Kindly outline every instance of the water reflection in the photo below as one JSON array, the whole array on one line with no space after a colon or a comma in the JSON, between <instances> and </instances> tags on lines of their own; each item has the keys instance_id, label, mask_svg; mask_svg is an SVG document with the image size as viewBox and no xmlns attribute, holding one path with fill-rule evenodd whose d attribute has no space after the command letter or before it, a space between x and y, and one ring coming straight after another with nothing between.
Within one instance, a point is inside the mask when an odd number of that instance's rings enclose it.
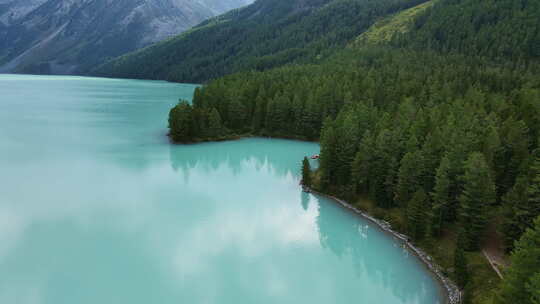
<instances>
[{"instance_id":1,"label":"water reflection","mask_svg":"<svg viewBox=\"0 0 540 304\"><path fill-rule=\"evenodd\" d=\"M307 193L302 191L301 194L301 204L303 209L307 211L309 207L310 198L310 194Z\"/></svg>"},{"instance_id":2,"label":"water reflection","mask_svg":"<svg viewBox=\"0 0 540 304\"><path fill-rule=\"evenodd\" d=\"M179 170L183 172L187 172L196 167L209 173L219 168L219 166L224 165L231 169L234 175L241 174L241 165L247 161L252 161L258 171L261 169L268 166L279 176L284 176L290 174L298 176L301 163L299 161L303 156L312 154L317 152L318 148L315 144L306 142L276 139L253 138L234 141L230 141L214 143L207 143L188 145L170 145L170 152L171 165L174 170Z\"/></svg>"}]
</instances>

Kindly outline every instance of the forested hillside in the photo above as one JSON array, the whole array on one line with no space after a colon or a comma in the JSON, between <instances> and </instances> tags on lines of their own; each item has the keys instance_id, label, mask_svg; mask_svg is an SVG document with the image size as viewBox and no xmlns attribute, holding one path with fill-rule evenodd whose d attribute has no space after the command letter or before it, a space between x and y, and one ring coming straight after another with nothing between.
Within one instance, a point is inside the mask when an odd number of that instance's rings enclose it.
<instances>
[{"instance_id":1,"label":"forested hillside","mask_svg":"<svg viewBox=\"0 0 540 304\"><path fill-rule=\"evenodd\" d=\"M134 53L123 56L98 68L93 74L103 76L154 79L165 79L171 81L199 83L235 72L254 69L260 71L280 66L289 63L306 63L320 61L341 49L351 40L367 29L379 18L422 3L427 0L382 0L378 1L356 0L259 0L252 5L209 20L185 34Z\"/></svg>"},{"instance_id":2,"label":"forested hillside","mask_svg":"<svg viewBox=\"0 0 540 304\"><path fill-rule=\"evenodd\" d=\"M182 102L170 112L171 139L180 142L223 139L246 135L259 135L321 140L320 168L303 181L312 188L347 199L373 214L390 222L394 228L407 233L417 244L428 251L464 291L464 303L538 303L538 285L540 273L540 253L538 249L538 221L535 228L534 221L540 214L540 77L538 34L540 30L540 11L537 1L489 0L437 0L434 4L411 16L410 22L390 22L385 24L400 26L385 29L385 37L393 31L392 37L376 43L354 37L347 42L349 46L320 61L307 60L310 64L285 66L265 71L251 69L215 80L196 91L192 105ZM503 271L505 278L501 284L489 267L481 251L494 239L501 239L503 249L511 255L511 266Z\"/></svg>"},{"instance_id":3,"label":"forested hillside","mask_svg":"<svg viewBox=\"0 0 540 304\"><path fill-rule=\"evenodd\" d=\"M456 52L476 56L492 58L504 63L521 64L540 57L540 1L534 0L484 0L480 1L446 0L436 1L435 5L424 14L415 20L413 30L404 35L396 45L403 47L413 47L417 49L423 49L427 48L443 52Z\"/></svg>"}]
</instances>

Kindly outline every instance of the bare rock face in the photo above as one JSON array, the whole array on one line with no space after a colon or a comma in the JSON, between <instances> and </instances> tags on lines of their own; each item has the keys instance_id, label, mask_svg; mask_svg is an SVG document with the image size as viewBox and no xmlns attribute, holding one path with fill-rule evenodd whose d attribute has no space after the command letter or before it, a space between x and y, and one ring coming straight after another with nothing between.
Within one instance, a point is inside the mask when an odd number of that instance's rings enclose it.
<instances>
[{"instance_id":1,"label":"bare rock face","mask_svg":"<svg viewBox=\"0 0 540 304\"><path fill-rule=\"evenodd\" d=\"M180 33L209 18L235 8L249 4L254 0L0 0L0 72L48 74L75 74L82 73L109 58L115 57Z\"/></svg>"}]
</instances>

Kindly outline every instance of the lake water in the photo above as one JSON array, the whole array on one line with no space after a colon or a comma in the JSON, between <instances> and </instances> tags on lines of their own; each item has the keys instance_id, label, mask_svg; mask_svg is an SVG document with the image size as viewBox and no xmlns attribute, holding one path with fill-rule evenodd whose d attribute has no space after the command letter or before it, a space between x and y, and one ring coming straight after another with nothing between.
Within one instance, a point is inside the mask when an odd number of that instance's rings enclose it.
<instances>
[{"instance_id":1,"label":"lake water","mask_svg":"<svg viewBox=\"0 0 540 304\"><path fill-rule=\"evenodd\" d=\"M326 199L303 193L299 186L299 171L302 157L319 152L318 144L284 140L256 139L182 146L168 144L166 122L169 108L180 98L190 98L195 86L149 81L100 79L96 78L0 75L0 303L12 304L183 303L337 303L430 304L443 302L438 284L417 260L397 242L366 221Z\"/></svg>"}]
</instances>

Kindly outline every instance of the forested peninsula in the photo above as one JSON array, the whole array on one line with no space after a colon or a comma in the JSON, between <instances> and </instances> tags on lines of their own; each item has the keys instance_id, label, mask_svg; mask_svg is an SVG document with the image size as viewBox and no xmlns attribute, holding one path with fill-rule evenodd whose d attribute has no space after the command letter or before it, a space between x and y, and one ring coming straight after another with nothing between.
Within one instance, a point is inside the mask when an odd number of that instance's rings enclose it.
<instances>
[{"instance_id":1,"label":"forested peninsula","mask_svg":"<svg viewBox=\"0 0 540 304\"><path fill-rule=\"evenodd\" d=\"M345 1L327 1L281 22L267 21L254 35L244 23L233 23L216 18L215 25L195 30L227 33L233 40L251 36L251 44L228 50L227 57L196 59L182 55L187 65L140 75L169 75L174 80L189 80L189 71L183 67L204 66L194 79L213 79L196 91L192 103L183 101L171 110L169 118L170 136L174 142L192 142L254 136L269 136L321 141L320 167L313 172L304 160L303 184L318 191L344 199L378 218L388 221L393 228L410 236L414 243L427 251L464 292L463 303L509 303L540 304L540 1L494 0L372 1L350 0ZM136 68L128 62L151 56L151 49L115 62L128 76ZM356 8L366 14L362 22L343 18L346 8ZM501 269L501 280L487 262L494 251L502 255L494 267ZM347 24L332 25L324 20L347 20ZM274 44L265 44L255 38L271 37ZM233 19L247 12L241 10L228 17ZM161 52L168 47L164 44L156 47ZM267 1L258 1L255 5L271 4ZM213 71L209 62L218 62ZM228 46L226 39L218 43Z\"/></svg>"}]
</instances>

